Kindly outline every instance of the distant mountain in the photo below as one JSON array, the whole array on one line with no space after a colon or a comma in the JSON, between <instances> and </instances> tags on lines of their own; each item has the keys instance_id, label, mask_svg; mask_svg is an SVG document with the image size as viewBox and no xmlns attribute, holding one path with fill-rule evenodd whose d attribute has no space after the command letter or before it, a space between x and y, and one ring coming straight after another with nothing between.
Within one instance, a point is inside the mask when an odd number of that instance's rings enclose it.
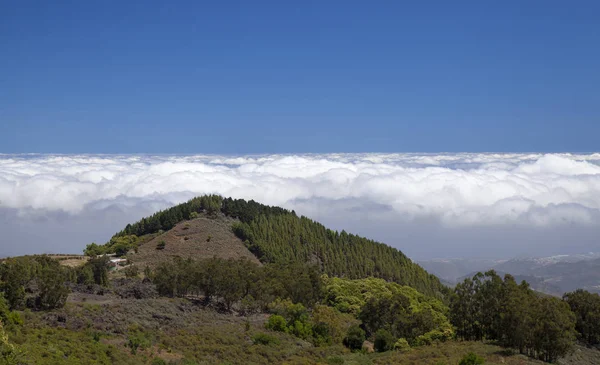
<instances>
[{"instance_id":1,"label":"distant mountain","mask_svg":"<svg viewBox=\"0 0 600 365\"><path fill-rule=\"evenodd\" d=\"M462 281L465 277L469 277L480 271L482 272L492 269L501 275L509 272L517 281L526 280L534 290L553 295L559 295L580 288L593 292L600 293L600 253L592 253L585 254L563 255L535 258L517 258L509 260L480 260L452 259L423 261L419 262L425 269L448 282L456 283Z\"/></svg>"},{"instance_id":2,"label":"distant mountain","mask_svg":"<svg viewBox=\"0 0 600 365\"><path fill-rule=\"evenodd\" d=\"M546 257L532 258L517 258L506 261L494 266L494 269L501 271L509 272L516 275L537 275L546 267L561 263L566 264L600 259L600 253L592 252L585 254L563 255L558 255Z\"/></svg>"},{"instance_id":3,"label":"distant mountain","mask_svg":"<svg viewBox=\"0 0 600 365\"><path fill-rule=\"evenodd\" d=\"M530 288L538 292L560 297L565 292L560 286L555 284L551 280L539 277L524 275L513 275L511 274L514 278L517 283L524 281L530 284ZM471 278L479 272L477 271L468 274L462 277L458 278L457 282L460 282L467 278ZM508 273L496 270L495 271L499 276L503 277Z\"/></svg>"},{"instance_id":4,"label":"distant mountain","mask_svg":"<svg viewBox=\"0 0 600 365\"><path fill-rule=\"evenodd\" d=\"M475 259L468 259L456 258L454 259L436 259L424 261L418 261L419 265L420 265L429 272L437 276L445 282L452 284L457 284L458 279L473 272L486 271L490 268L506 261L507 260Z\"/></svg>"}]
</instances>

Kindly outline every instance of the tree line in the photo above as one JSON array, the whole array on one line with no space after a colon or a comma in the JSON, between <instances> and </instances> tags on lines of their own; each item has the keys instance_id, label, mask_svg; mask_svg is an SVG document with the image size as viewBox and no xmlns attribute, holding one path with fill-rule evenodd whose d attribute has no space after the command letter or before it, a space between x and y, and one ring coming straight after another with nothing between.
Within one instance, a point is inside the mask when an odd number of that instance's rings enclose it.
<instances>
[{"instance_id":1,"label":"tree line","mask_svg":"<svg viewBox=\"0 0 600 365\"><path fill-rule=\"evenodd\" d=\"M478 341L487 340L497 341L501 346L518 350L520 353L549 362L553 362L570 351L576 338L576 317L566 301L534 292L525 281L518 285L511 275L506 275L503 280L492 270L484 274L479 273L472 278L468 278L456 286L450 305L450 317L459 338Z\"/></svg>"},{"instance_id":2,"label":"tree line","mask_svg":"<svg viewBox=\"0 0 600 365\"><path fill-rule=\"evenodd\" d=\"M6 259L0 266L0 296L6 300L11 310L28 308L42 310L55 308L64 306L69 290L65 284L68 280L69 274L69 269L61 265L58 261L47 256L28 256Z\"/></svg>"},{"instance_id":3,"label":"tree line","mask_svg":"<svg viewBox=\"0 0 600 365\"><path fill-rule=\"evenodd\" d=\"M150 271L146 270L146 274L150 277L160 295L171 297L202 296L206 302L217 301L222 303L227 310L231 310L234 304L239 303L243 311L266 310L268 305L277 299L288 299L295 303L300 303L309 308L320 299L321 287L321 282L320 274L315 267L296 263L285 265L275 264L260 266L246 259L235 260L215 258L199 260L175 258L173 261L160 263L155 269Z\"/></svg>"}]
</instances>

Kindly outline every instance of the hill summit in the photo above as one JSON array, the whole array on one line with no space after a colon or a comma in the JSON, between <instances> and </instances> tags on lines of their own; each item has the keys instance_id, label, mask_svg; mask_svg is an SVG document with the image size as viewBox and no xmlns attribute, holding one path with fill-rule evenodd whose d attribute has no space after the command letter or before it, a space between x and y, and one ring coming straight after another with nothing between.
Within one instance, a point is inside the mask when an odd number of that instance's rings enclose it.
<instances>
[{"instance_id":1,"label":"hill summit","mask_svg":"<svg viewBox=\"0 0 600 365\"><path fill-rule=\"evenodd\" d=\"M91 245L86 248L86 253L113 253L126 252L132 248L138 251L132 260L151 265L161 259L176 255L184 257L209 257L236 258L245 257L265 263L309 263L315 265L323 273L333 276L354 279L374 277L412 287L425 294L444 298L450 291L438 279L413 262L400 251L387 245L343 231L334 231L304 216L299 216L293 211L241 199L223 198L217 195L208 195L195 198L128 225L104 246Z\"/></svg>"}]
</instances>

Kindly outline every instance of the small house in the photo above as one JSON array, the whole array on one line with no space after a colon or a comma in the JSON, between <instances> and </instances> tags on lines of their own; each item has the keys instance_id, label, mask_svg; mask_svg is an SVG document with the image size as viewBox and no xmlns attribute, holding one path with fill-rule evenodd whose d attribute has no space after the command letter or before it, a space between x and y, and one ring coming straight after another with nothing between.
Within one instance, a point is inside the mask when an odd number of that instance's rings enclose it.
<instances>
[{"instance_id":1,"label":"small house","mask_svg":"<svg viewBox=\"0 0 600 365\"><path fill-rule=\"evenodd\" d=\"M127 259L118 258L114 257L116 258L111 258L108 263L109 269L112 269L117 270L122 267L126 266L127 262Z\"/></svg>"}]
</instances>

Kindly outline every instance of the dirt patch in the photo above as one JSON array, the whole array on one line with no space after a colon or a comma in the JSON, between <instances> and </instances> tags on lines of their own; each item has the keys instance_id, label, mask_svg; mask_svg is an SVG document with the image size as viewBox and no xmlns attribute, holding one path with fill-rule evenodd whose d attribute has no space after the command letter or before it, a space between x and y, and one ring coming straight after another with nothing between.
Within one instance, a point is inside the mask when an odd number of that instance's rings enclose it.
<instances>
[{"instance_id":1,"label":"dirt patch","mask_svg":"<svg viewBox=\"0 0 600 365\"><path fill-rule=\"evenodd\" d=\"M172 229L151 239L147 242L141 244L137 253L129 253L127 258L140 267L148 266L153 267L162 262L178 256L182 258L205 259L215 257L226 259L232 258L237 259L244 257L255 263L260 264L259 260L248 250L240 239L236 237L232 231L231 227L235 220L222 216L211 218L204 215L196 219L179 223ZM164 241L164 248L156 249L161 246Z\"/></svg>"},{"instance_id":2,"label":"dirt patch","mask_svg":"<svg viewBox=\"0 0 600 365\"><path fill-rule=\"evenodd\" d=\"M73 268L78 267L83 265L88 261L88 257L81 257L83 258L78 258L66 259L58 260L61 265Z\"/></svg>"}]
</instances>

